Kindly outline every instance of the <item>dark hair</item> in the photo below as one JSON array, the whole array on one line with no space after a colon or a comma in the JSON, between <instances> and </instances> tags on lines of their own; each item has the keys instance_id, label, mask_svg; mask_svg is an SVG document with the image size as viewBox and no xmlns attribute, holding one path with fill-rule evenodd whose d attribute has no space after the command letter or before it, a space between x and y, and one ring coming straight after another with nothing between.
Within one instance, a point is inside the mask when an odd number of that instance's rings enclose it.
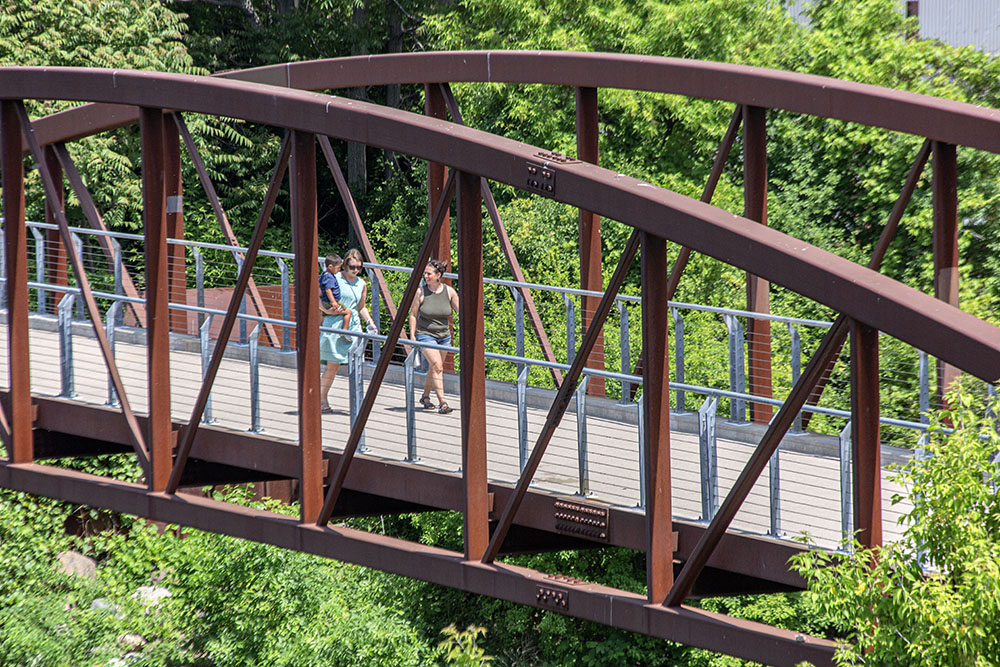
<instances>
[{"instance_id":1,"label":"dark hair","mask_svg":"<svg viewBox=\"0 0 1000 667\"><path fill-rule=\"evenodd\" d=\"M339 265L344 263L342 259L337 253L333 253L328 255L325 259L325 266L334 266Z\"/></svg>"},{"instance_id":2,"label":"dark hair","mask_svg":"<svg viewBox=\"0 0 1000 667\"><path fill-rule=\"evenodd\" d=\"M442 274L446 271L447 267L446 263L435 259L432 259L427 262L427 265L432 267L438 272L436 273Z\"/></svg>"}]
</instances>

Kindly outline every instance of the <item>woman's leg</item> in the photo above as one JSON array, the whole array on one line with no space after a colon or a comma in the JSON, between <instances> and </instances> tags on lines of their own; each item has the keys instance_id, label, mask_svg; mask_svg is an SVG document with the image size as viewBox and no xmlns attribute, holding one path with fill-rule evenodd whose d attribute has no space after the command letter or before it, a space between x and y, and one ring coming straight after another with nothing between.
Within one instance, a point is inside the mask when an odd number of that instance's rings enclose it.
<instances>
[{"instance_id":1,"label":"woman's leg","mask_svg":"<svg viewBox=\"0 0 1000 667\"><path fill-rule=\"evenodd\" d=\"M326 362L324 370L321 376L320 389L321 404L324 406L329 406L328 395L329 391L333 383L340 366L339 363Z\"/></svg>"},{"instance_id":2,"label":"woman's leg","mask_svg":"<svg viewBox=\"0 0 1000 667\"><path fill-rule=\"evenodd\" d=\"M435 392L439 404L444 402L443 381L443 364L440 350L424 348L423 353L427 360L429 368L425 378L424 396L429 396L431 389Z\"/></svg>"}]
</instances>

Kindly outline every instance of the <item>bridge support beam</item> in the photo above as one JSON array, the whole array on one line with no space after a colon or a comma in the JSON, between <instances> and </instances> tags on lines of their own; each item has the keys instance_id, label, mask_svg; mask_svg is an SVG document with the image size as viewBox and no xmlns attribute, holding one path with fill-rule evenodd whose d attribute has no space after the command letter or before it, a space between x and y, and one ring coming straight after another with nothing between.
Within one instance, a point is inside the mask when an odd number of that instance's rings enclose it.
<instances>
[{"instance_id":1,"label":"bridge support beam","mask_svg":"<svg viewBox=\"0 0 1000 667\"><path fill-rule=\"evenodd\" d=\"M603 292L601 230L600 215L580 208L579 217L580 286L582 290ZM599 160L598 101L597 88L577 87L576 94L577 157L582 161L597 165ZM584 333L591 322L600 302L600 297L584 295L581 299L581 328ZM587 367L604 371L603 333L600 333L594 348L587 361ZM605 379L599 376L590 376L587 392L591 395L605 396Z\"/></svg>"},{"instance_id":2,"label":"bridge support beam","mask_svg":"<svg viewBox=\"0 0 1000 667\"><path fill-rule=\"evenodd\" d=\"M0 151L2 162L2 195L6 257L8 367L10 391L8 406L11 437L6 444L8 459L14 463L28 463L34 459L32 410L30 388L28 270L28 230L25 224L24 176L22 130L16 107L17 101L0 100Z\"/></svg>"},{"instance_id":3,"label":"bridge support beam","mask_svg":"<svg viewBox=\"0 0 1000 667\"><path fill-rule=\"evenodd\" d=\"M429 161L427 165L428 187L428 225L432 224L434 216L444 192L444 188L448 174L447 166ZM424 85L425 97L425 115L447 121L448 113L446 99L440 83L428 83ZM445 216L437 233L437 240L432 246L432 259L437 259L451 266L451 234L449 214L445 210ZM451 353L443 353L444 372L454 371L454 362ZM443 277L442 281L451 286L451 278ZM422 266L414 268L422 271Z\"/></svg>"},{"instance_id":4,"label":"bridge support beam","mask_svg":"<svg viewBox=\"0 0 1000 667\"><path fill-rule=\"evenodd\" d=\"M866 547L880 546L882 541L881 482L879 406L879 364L878 331L855 320L850 321L851 369L851 427L853 468L854 508L854 528L858 533L857 538Z\"/></svg>"},{"instance_id":5,"label":"bridge support beam","mask_svg":"<svg viewBox=\"0 0 1000 667\"><path fill-rule=\"evenodd\" d=\"M649 604L659 604L663 602L673 584L673 555L676 547L672 524L669 414L668 308L648 307L643 309L642 326L643 352L643 410L645 447L646 491L647 593ZM668 273L665 239L642 232L641 269L642 300L644 304L665 304Z\"/></svg>"},{"instance_id":6,"label":"bridge support beam","mask_svg":"<svg viewBox=\"0 0 1000 667\"><path fill-rule=\"evenodd\" d=\"M165 491L172 471L174 440L170 410L170 366L169 362L170 340L168 272L165 170L165 124L163 110L142 108L140 112L140 127L142 146L143 213L145 245L148 395L148 411L147 440L151 461L148 482L151 491Z\"/></svg>"},{"instance_id":7,"label":"bridge support beam","mask_svg":"<svg viewBox=\"0 0 1000 667\"><path fill-rule=\"evenodd\" d=\"M166 195L166 230L168 238L183 240L185 235L184 229L182 172L180 157L180 134L176 121L169 117L164 124L164 179ZM168 264L167 262L169 302L174 303L185 303L187 294L185 246L177 244L167 245ZM169 311L170 329L175 332L188 333L187 320L187 312L177 309Z\"/></svg>"},{"instance_id":8,"label":"bridge support beam","mask_svg":"<svg viewBox=\"0 0 1000 667\"><path fill-rule=\"evenodd\" d=\"M461 172L458 178L458 212L460 308L461 336L460 344L461 366L460 374L462 467L465 491L464 534L466 559L482 559L489 543L489 509L486 458L485 348L484 329L482 235L482 204L480 176Z\"/></svg>"},{"instance_id":9,"label":"bridge support beam","mask_svg":"<svg viewBox=\"0 0 1000 667\"><path fill-rule=\"evenodd\" d=\"M744 217L767 225L767 181L766 110L760 107L744 106L743 113L744 143L744 194L745 206ZM770 320L750 319L747 324L748 344L747 365L748 393L756 396L772 398ZM747 310L762 313L769 313L769 282L757 276L747 273ZM767 424L773 413L770 405L750 402L751 421Z\"/></svg>"},{"instance_id":10,"label":"bridge support beam","mask_svg":"<svg viewBox=\"0 0 1000 667\"><path fill-rule=\"evenodd\" d=\"M58 285L68 285L68 259L66 249L58 229L50 229L45 232L45 270L47 282ZM56 185L58 202L45 199L45 215L47 224L58 226L57 209L65 214L65 194L63 184L63 170L54 147L46 146L44 150L45 154L45 168ZM55 312L60 296L54 296L51 301L51 312ZM53 294L59 295L63 292L55 292Z\"/></svg>"},{"instance_id":11,"label":"bridge support beam","mask_svg":"<svg viewBox=\"0 0 1000 667\"><path fill-rule=\"evenodd\" d=\"M314 524L319 517L323 502L321 399L320 395L319 320L319 298L315 286L318 263L318 236L315 139L312 134L291 131L291 165L289 170L293 237L296 331L296 347L298 378L298 430L301 453L300 492L301 522Z\"/></svg>"},{"instance_id":12,"label":"bridge support beam","mask_svg":"<svg viewBox=\"0 0 1000 667\"><path fill-rule=\"evenodd\" d=\"M937 298L953 306L959 307L959 271L957 196L957 150L954 144L934 141L932 151L932 169L934 292ZM943 402L945 393L959 372L954 366L937 361L937 394L939 401Z\"/></svg>"}]
</instances>

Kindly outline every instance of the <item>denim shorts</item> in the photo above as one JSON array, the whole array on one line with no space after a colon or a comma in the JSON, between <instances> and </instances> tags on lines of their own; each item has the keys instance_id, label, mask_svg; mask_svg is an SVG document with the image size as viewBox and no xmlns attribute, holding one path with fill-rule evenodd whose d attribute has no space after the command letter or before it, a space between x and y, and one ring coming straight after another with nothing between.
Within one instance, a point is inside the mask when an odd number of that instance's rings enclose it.
<instances>
[{"instance_id":1,"label":"denim shorts","mask_svg":"<svg viewBox=\"0 0 1000 667\"><path fill-rule=\"evenodd\" d=\"M416 342L437 344L443 346L450 346L452 341L452 336L448 335L438 338L426 333L418 333L416 336Z\"/></svg>"}]
</instances>

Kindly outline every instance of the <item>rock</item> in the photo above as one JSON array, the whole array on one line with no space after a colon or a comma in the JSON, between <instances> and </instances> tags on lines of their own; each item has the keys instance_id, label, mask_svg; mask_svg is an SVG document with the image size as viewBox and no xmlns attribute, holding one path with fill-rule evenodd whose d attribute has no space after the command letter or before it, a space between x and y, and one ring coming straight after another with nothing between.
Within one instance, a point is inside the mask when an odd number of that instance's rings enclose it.
<instances>
[{"instance_id":1,"label":"rock","mask_svg":"<svg viewBox=\"0 0 1000 667\"><path fill-rule=\"evenodd\" d=\"M155 606L158 605L161 599L172 596L172 594L169 590L163 587L155 586L140 586L133 596L149 605Z\"/></svg>"},{"instance_id":2,"label":"rock","mask_svg":"<svg viewBox=\"0 0 1000 667\"><path fill-rule=\"evenodd\" d=\"M128 634L123 634L118 637L118 643L123 644L130 650L137 650L147 643L145 639L140 635L132 633L126 633Z\"/></svg>"},{"instance_id":3,"label":"rock","mask_svg":"<svg viewBox=\"0 0 1000 667\"><path fill-rule=\"evenodd\" d=\"M65 551L57 555L57 561L59 565L59 571L65 574L78 576L91 579L96 579L96 562L92 559L74 551Z\"/></svg>"},{"instance_id":4,"label":"rock","mask_svg":"<svg viewBox=\"0 0 1000 667\"><path fill-rule=\"evenodd\" d=\"M108 601L103 598L95 598L90 605L90 609L95 610L105 610L115 615L116 618L123 618L123 615L119 606Z\"/></svg>"}]
</instances>

